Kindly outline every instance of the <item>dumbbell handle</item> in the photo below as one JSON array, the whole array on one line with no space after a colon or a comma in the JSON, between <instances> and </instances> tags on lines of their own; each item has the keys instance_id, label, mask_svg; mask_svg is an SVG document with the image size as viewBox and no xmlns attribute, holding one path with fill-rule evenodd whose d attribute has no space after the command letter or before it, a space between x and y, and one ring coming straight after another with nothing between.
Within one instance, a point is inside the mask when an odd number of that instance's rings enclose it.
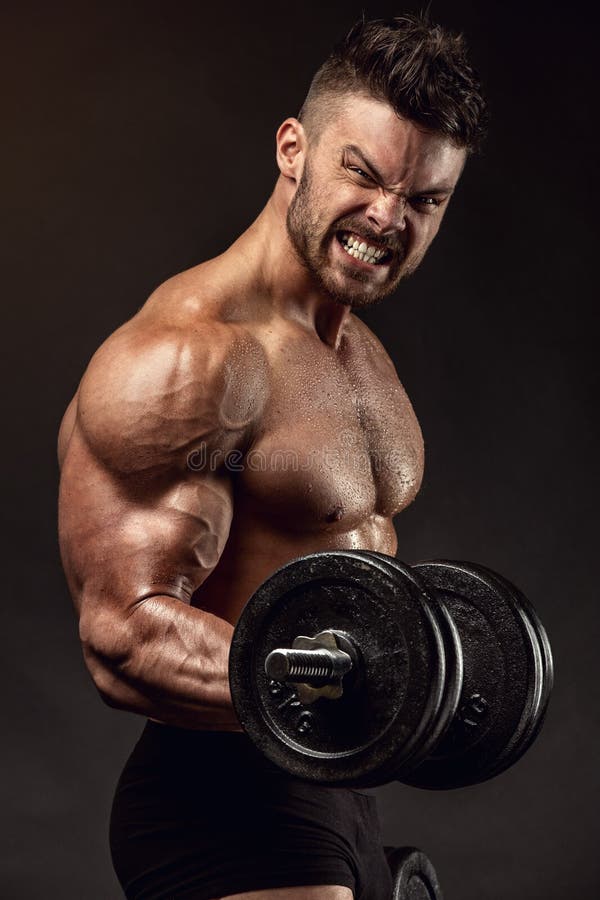
<instances>
[{"instance_id":1,"label":"dumbbell handle","mask_svg":"<svg viewBox=\"0 0 600 900\"><path fill-rule=\"evenodd\" d=\"M265 671L268 677L276 681L308 684L315 687L336 683L353 668L353 664L350 655L342 650L319 648L302 650L278 648L272 651L267 657L265 663Z\"/></svg>"}]
</instances>

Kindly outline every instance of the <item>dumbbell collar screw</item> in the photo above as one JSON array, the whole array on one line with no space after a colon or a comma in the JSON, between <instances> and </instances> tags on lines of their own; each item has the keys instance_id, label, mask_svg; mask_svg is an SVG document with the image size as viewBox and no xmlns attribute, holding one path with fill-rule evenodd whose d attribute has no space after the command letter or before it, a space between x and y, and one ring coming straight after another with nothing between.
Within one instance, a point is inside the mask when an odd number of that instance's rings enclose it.
<instances>
[{"instance_id":1,"label":"dumbbell collar screw","mask_svg":"<svg viewBox=\"0 0 600 900\"><path fill-rule=\"evenodd\" d=\"M291 649L276 649L269 654L265 662L265 672L272 680L293 684L300 702L305 705L310 705L320 698L337 699L343 695L343 678L356 666L357 656L356 651L348 637L342 632L327 630L312 637L299 636L294 639Z\"/></svg>"}]
</instances>

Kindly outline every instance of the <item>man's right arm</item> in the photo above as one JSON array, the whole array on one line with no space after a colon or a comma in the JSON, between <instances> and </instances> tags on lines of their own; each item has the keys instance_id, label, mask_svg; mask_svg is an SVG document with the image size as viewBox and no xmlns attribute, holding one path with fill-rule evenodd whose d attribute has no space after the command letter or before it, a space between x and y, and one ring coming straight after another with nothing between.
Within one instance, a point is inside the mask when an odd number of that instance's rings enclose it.
<instances>
[{"instance_id":1,"label":"man's right arm","mask_svg":"<svg viewBox=\"0 0 600 900\"><path fill-rule=\"evenodd\" d=\"M231 482L223 466L192 470L187 464L189 453L203 444L208 453L242 447L261 405L261 354L254 345L241 346L221 331L191 338L176 332L158 337L124 329L99 349L80 386L75 420L64 456L59 503L60 542L64 566L80 620L80 632L85 660L99 692L107 704L185 727L237 728L228 687L228 657L233 624L190 605L191 596L216 567L228 537L233 511ZM235 366L240 358L251 367L252 377Z\"/></svg>"}]
</instances>

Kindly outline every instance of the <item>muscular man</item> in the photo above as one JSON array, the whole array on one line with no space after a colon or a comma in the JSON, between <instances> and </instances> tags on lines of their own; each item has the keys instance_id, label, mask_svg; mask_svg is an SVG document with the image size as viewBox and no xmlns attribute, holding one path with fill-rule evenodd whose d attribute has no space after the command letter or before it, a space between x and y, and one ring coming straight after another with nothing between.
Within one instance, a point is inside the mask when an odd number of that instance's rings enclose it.
<instances>
[{"instance_id":1,"label":"muscular man","mask_svg":"<svg viewBox=\"0 0 600 900\"><path fill-rule=\"evenodd\" d=\"M381 846L373 797L348 790L326 788L292 779L261 758L238 726L228 688L228 652L234 625L247 598L272 571L298 555L334 548L361 548L395 554L394 516L415 498L423 473L423 442L414 412L383 346L352 311L388 295L418 266L437 232L468 155L483 135L484 103L460 39L417 17L359 23L317 72L299 116L285 120L275 136L279 179L262 213L225 253L167 281L96 352L64 417L58 442L61 463L60 534L64 565L77 610L85 660L101 697L111 706L141 714L149 720L119 782L112 813L111 844L115 867L128 898L298 898L382 900L390 895L390 879Z\"/></svg>"}]
</instances>

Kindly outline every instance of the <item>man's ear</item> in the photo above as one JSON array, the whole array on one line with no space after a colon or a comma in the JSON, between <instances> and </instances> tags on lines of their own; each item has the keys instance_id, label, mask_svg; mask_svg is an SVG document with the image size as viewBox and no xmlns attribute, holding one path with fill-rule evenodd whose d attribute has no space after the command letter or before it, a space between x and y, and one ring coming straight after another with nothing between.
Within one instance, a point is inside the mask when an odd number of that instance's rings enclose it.
<instances>
[{"instance_id":1,"label":"man's ear","mask_svg":"<svg viewBox=\"0 0 600 900\"><path fill-rule=\"evenodd\" d=\"M284 177L290 178L298 183L301 177L304 166L307 143L306 133L301 123L295 118L288 118L280 126L276 135L276 156L279 169Z\"/></svg>"}]
</instances>

